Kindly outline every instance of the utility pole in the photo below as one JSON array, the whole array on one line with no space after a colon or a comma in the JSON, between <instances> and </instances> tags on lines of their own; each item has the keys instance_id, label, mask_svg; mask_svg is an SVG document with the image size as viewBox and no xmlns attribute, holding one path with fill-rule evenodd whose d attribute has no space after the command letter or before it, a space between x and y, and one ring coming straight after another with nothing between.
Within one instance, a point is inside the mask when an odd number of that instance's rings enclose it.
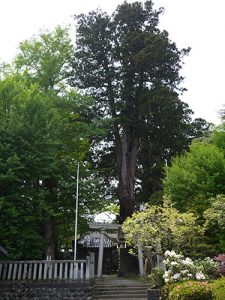
<instances>
[{"instance_id":1,"label":"utility pole","mask_svg":"<svg viewBox=\"0 0 225 300\"><path fill-rule=\"evenodd\" d=\"M77 170L77 176L76 193L76 203L75 218L75 222L74 239L74 260L78 259L77 258L77 231L78 215L78 206L79 190L79 163L78 161Z\"/></svg>"}]
</instances>

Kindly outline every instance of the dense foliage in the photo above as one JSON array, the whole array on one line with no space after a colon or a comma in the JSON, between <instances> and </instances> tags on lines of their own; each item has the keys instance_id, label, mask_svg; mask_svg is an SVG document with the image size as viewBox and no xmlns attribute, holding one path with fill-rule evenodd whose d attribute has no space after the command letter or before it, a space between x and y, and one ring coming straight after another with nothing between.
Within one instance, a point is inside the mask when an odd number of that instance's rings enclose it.
<instances>
[{"instance_id":1,"label":"dense foliage","mask_svg":"<svg viewBox=\"0 0 225 300\"><path fill-rule=\"evenodd\" d=\"M198 223L202 225L205 221L205 238L202 242L202 249L200 252L210 255L225 251L225 230L224 225L225 193L224 184L225 168L224 143L225 139L224 130L224 123L217 128L215 128L210 137L206 139L194 141L186 153L175 158L170 167L167 168L167 176L164 181L164 191L170 197L173 204L176 208L182 211L192 211L199 219Z\"/></svg>"},{"instance_id":2,"label":"dense foliage","mask_svg":"<svg viewBox=\"0 0 225 300\"><path fill-rule=\"evenodd\" d=\"M186 282L174 284L175 285L168 285L162 288L162 299L165 300L190 300L188 299L195 300L212 300L211 285L207 282L186 281Z\"/></svg>"},{"instance_id":3,"label":"dense foliage","mask_svg":"<svg viewBox=\"0 0 225 300\"><path fill-rule=\"evenodd\" d=\"M213 235L222 246L224 230L223 225L223 196L212 202L211 198L224 193L223 179L225 170L223 128L211 137L212 143L194 143L186 155L175 159L169 170L164 189L173 201L162 204L162 179L165 175L164 168L165 160L169 163L173 156L182 153L195 137L201 137L210 127L203 119L191 120L192 110L178 98L184 90L181 86L182 78L180 73L185 55L189 54L189 49L179 49L169 38L168 33L157 28L162 9L155 10L152 1L121 4L111 16L99 10L77 16L76 48L72 45L68 29L58 27L52 32L43 32L37 36L20 44L19 53L11 65L1 65L0 85L0 240L8 250L9 258L18 259L39 258L49 255L54 258L61 246L70 247L74 228L74 214L76 187L76 165L81 162L79 217L80 233L89 219L104 206L107 199L111 201L118 200L120 205L120 222L125 222L123 228L131 245L136 246L138 241L147 254L174 248L186 252L195 251L196 240L204 232L197 217L205 212L205 231L213 231ZM145 202L156 204L143 211L133 214Z\"/></svg>"},{"instance_id":4,"label":"dense foliage","mask_svg":"<svg viewBox=\"0 0 225 300\"><path fill-rule=\"evenodd\" d=\"M189 253L195 249L194 244L202 233L201 227L197 225L195 216L191 213L181 213L170 205L171 204L168 200L164 200L163 206L151 206L140 212L135 213L125 221L122 227L127 241L130 244L135 248L139 245L141 245L145 254L149 257L154 253L158 253L163 254L168 249L173 249Z\"/></svg>"},{"instance_id":5,"label":"dense foliage","mask_svg":"<svg viewBox=\"0 0 225 300\"><path fill-rule=\"evenodd\" d=\"M172 284L167 284L161 288L161 296L162 300L190 300L188 299L195 300L206 300L204 299L213 300L224 300L225 282L225 278L223 277L218 279L211 282L204 281L202 282L193 281L189 281Z\"/></svg>"},{"instance_id":6,"label":"dense foliage","mask_svg":"<svg viewBox=\"0 0 225 300\"><path fill-rule=\"evenodd\" d=\"M200 260L193 260L188 257L185 257L181 254L179 254L174 251L168 251L168 249L165 253L164 265L165 263L166 270L163 276L165 283L169 283L180 282L190 280L207 280L213 278L215 278L218 274L219 267L219 263L214 261L208 257L204 259Z\"/></svg>"},{"instance_id":7,"label":"dense foliage","mask_svg":"<svg viewBox=\"0 0 225 300\"><path fill-rule=\"evenodd\" d=\"M163 175L163 167L165 159L169 160L173 155L179 153L186 148L192 138L200 135L207 126L203 120L191 121L191 111L187 105L179 100L179 91L183 90L180 85L182 78L179 73L182 66L184 56L189 53L189 49L178 49L175 44L170 40L166 31L160 31L158 27L159 16L163 10L154 10L152 1L147 1L143 4L139 2L121 4L111 16L99 10L77 16L76 48L73 63L73 67L70 83L78 87L95 98L95 111L102 118L108 120L109 131L98 154L97 166L102 168L110 192L114 194L119 199L120 207L120 221L122 222L134 212L140 202L147 202L152 194L162 190L161 179Z\"/></svg>"},{"instance_id":8,"label":"dense foliage","mask_svg":"<svg viewBox=\"0 0 225 300\"><path fill-rule=\"evenodd\" d=\"M219 194L224 194L225 192L223 181L225 174L225 161L223 153L217 146L206 142L193 142L188 152L181 156L176 157L173 161L172 165L168 169L168 175L164 182L165 184L165 192L170 196L172 201L178 209L182 211L191 210L201 214L210 206L210 198Z\"/></svg>"},{"instance_id":9,"label":"dense foliage","mask_svg":"<svg viewBox=\"0 0 225 300\"><path fill-rule=\"evenodd\" d=\"M56 251L63 246L71 247L71 239L73 235L74 213L76 189L76 167L78 161L84 161L85 168L81 168L83 179L81 183L82 194L79 207L80 225L89 217L100 203L96 201L97 193L93 189L99 185L93 173L90 175L88 166L85 162L85 158L91 145L92 136L97 135L96 129L92 122L91 100L87 98L66 87L59 77L59 71L63 70L65 63L65 59L56 62L60 54L65 55L64 51L69 43L67 32L58 28L54 33L42 34L39 38L21 43L21 52L11 67L6 67L0 81L0 207L1 211L0 228L0 238L9 253L9 258L33 259L42 257L45 253L54 257ZM52 61L58 66L55 74L51 67ZM56 52L58 57L54 59L50 54ZM33 68L34 57L37 68ZM44 78L48 75L49 84ZM48 72L49 67L53 73ZM81 231L82 226L78 226Z\"/></svg>"},{"instance_id":10,"label":"dense foliage","mask_svg":"<svg viewBox=\"0 0 225 300\"><path fill-rule=\"evenodd\" d=\"M213 298L215 300L224 300L225 290L225 277L222 277L212 282L211 286Z\"/></svg>"}]
</instances>

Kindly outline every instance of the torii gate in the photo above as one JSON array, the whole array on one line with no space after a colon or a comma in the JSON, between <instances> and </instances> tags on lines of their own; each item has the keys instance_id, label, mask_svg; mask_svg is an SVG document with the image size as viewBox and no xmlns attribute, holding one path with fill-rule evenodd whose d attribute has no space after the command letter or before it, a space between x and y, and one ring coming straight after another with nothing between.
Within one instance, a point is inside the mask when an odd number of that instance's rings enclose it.
<instances>
[{"instance_id":1,"label":"torii gate","mask_svg":"<svg viewBox=\"0 0 225 300\"><path fill-rule=\"evenodd\" d=\"M100 235L99 251L98 256L97 279L102 277L103 256L104 248L104 235L107 235L108 237L118 241L119 242L123 237L122 231L121 229L122 225L120 224L97 223L90 223L92 222L88 223L90 229L99 231ZM142 250L140 246L141 245L137 245L138 250L138 254L139 268L140 275L145 275L143 259ZM111 233L107 232L111 230Z\"/></svg>"}]
</instances>

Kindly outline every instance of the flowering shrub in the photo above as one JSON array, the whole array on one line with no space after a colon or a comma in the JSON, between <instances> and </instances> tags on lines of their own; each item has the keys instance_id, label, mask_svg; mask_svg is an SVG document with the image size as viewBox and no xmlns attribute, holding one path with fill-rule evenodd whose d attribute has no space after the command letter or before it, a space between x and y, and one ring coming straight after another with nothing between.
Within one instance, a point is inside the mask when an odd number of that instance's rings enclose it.
<instances>
[{"instance_id":1,"label":"flowering shrub","mask_svg":"<svg viewBox=\"0 0 225 300\"><path fill-rule=\"evenodd\" d=\"M168 296L167 300L190 300L188 299L197 300L212 300L211 285L207 282L185 281L187 282L179 283L181 284L176 284L170 292Z\"/></svg>"},{"instance_id":2,"label":"flowering shrub","mask_svg":"<svg viewBox=\"0 0 225 300\"><path fill-rule=\"evenodd\" d=\"M148 277L155 286L160 287L164 285L165 284L163 276L164 275L164 271L160 268L159 267L155 267L156 268L153 268L151 273L152 274L148 275Z\"/></svg>"},{"instance_id":3,"label":"flowering shrub","mask_svg":"<svg viewBox=\"0 0 225 300\"><path fill-rule=\"evenodd\" d=\"M218 262L219 262L220 266L220 267L218 271L220 273L223 275L225 275L225 254L219 254L218 256L214 257L214 260Z\"/></svg>"},{"instance_id":4,"label":"flowering shrub","mask_svg":"<svg viewBox=\"0 0 225 300\"><path fill-rule=\"evenodd\" d=\"M211 278L215 277L218 273L219 267L219 263L208 257L206 257L206 258L202 260L198 260L194 261L194 266L195 264L196 268L198 271L203 273L206 274L207 278Z\"/></svg>"},{"instance_id":5,"label":"flowering shrub","mask_svg":"<svg viewBox=\"0 0 225 300\"><path fill-rule=\"evenodd\" d=\"M204 280L208 279L211 274L215 273L218 268L218 264L211 259L207 258L203 260L194 261L187 257L185 258L182 254L178 254L174 251L165 251L165 258L164 263L167 269L163 276L165 283L170 283L183 281L190 280Z\"/></svg>"},{"instance_id":6,"label":"flowering shrub","mask_svg":"<svg viewBox=\"0 0 225 300\"><path fill-rule=\"evenodd\" d=\"M212 291L213 299L218 300L224 300L225 298L225 277L223 277L219 279L213 281L211 285L212 289Z\"/></svg>"}]
</instances>

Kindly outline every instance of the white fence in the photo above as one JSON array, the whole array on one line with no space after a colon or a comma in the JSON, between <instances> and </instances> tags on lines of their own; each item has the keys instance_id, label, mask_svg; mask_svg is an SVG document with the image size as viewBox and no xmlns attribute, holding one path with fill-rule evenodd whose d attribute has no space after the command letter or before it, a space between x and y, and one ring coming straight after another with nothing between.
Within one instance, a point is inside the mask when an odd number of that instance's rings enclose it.
<instances>
[{"instance_id":1,"label":"white fence","mask_svg":"<svg viewBox=\"0 0 225 300\"><path fill-rule=\"evenodd\" d=\"M84 260L56 260L48 261L44 260L38 261L4 261L0 262L0 280L18 281L35 280L88 280L94 277L94 262L89 256Z\"/></svg>"}]
</instances>

